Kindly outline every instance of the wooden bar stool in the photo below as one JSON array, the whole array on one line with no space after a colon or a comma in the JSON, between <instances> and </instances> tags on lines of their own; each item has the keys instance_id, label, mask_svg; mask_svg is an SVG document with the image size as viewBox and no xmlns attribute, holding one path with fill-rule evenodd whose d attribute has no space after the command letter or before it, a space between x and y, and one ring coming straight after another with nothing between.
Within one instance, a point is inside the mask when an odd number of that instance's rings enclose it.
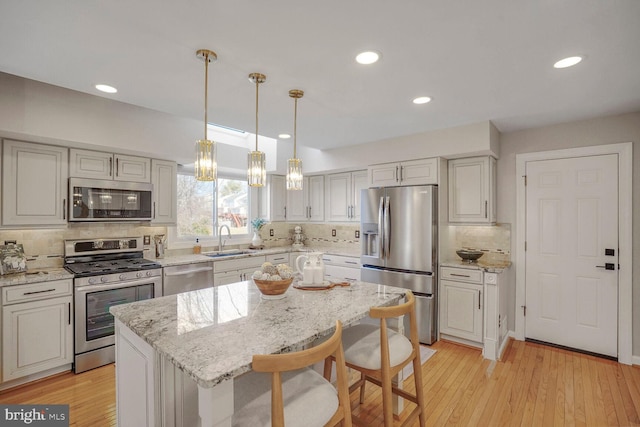
<instances>
[{"instance_id":1,"label":"wooden bar stool","mask_svg":"<svg viewBox=\"0 0 640 427\"><path fill-rule=\"evenodd\" d=\"M362 377L350 387L350 393L360 387L360 404L364 398L364 389L366 381L372 382L382 388L384 423L385 427L393 427L393 410L392 397L393 393L416 404L416 408L411 413L402 425L406 426L411 425L419 416L419 426L424 427L426 418L424 407L424 396L420 355L415 308L415 298L411 292L407 291L405 304L389 307L372 307L369 314L371 318L380 318L380 326L360 324L346 329L343 334L343 341L346 365L360 372ZM408 363L413 363L414 378L416 391L415 395L397 388L392 382L392 377L399 373ZM409 315L410 323L410 340L403 335L387 328L387 319L398 317L402 315ZM358 419L354 417L354 423L361 424Z\"/></svg>"},{"instance_id":2,"label":"wooden bar stool","mask_svg":"<svg viewBox=\"0 0 640 427\"><path fill-rule=\"evenodd\" d=\"M333 426L339 423L348 427L352 426L347 375L342 344L342 324L337 320L335 333L326 341L312 348L297 352L269 355L254 355L252 361L253 371L236 378L234 386L234 402L236 409L231 425L241 427L254 426L294 427ZM337 389L324 377L308 366L332 357L336 360L337 372ZM270 377L262 373L271 373Z\"/></svg>"}]
</instances>

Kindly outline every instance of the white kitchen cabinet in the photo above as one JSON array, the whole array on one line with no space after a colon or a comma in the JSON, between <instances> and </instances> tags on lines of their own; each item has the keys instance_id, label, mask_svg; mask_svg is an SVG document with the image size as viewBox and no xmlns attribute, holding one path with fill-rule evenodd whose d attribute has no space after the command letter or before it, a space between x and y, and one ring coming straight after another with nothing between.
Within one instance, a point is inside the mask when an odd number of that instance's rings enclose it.
<instances>
[{"instance_id":1,"label":"white kitchen cabinet","mask_svg":"<svg viewBox=\"0 0 640 427\"><path fill-rule=\"evenodd\" d=\"M360 218L360 189L368 188L367 183L367 170L358 171L334 174L330 174L326 176L326 204L327 220L333 222L359 222Z\"/></svg>"},{"instance_id":2,"label":"white kitchen cabinet","mask_svg":"<svg viewBox=\"0 0 640 427\"><path fill-rule=\"evenodd\" d=\"M69 173L71 177L89 178L98 179L111 179L120 181L147 182L151 182L151 160L147 158L141 157L87 150L74 149L70 149L70 160Z\"/></svg>"},{"instance_id":3,"label":"white kitchen cabinet","mask_svg":"<svg viewBox=\"0 0 640 427\"><path fill-rule=\"evenodd\" d=\"M3 140L2 176L2 224L8 226L26 226L65 225L67 211L68 148L11 140Z\"/></svg>"},{"instance_id":4,"label":"white kitchen cabinet","mask_svg":"<svg viewBox=\"0 0 640 427\"><path fill-rule=\"evenodd\" d=\"M153 185L153 217L152 224L157 225L175 225L177 221L177 166L176 162L152 159L151 164L152 173L151 174L151 182Z\"/></svg>"},{"instance_id":5,"label":"white kitchen cabinet","mask_svg":"<svg viewBox=\"0 0 640 427\"><path fill-rule=\"evenodd\" d=\"M439 313L440 333L446 335L478 343L483 343L483 293L482 270L447 268L441 268ZM457 280L449 280L453 277Z\"/></svg>"},{"instance_id":6,"label":"white kitchen cabinet","mask_svg":"<svg viewBox=\"0 0 640 427\"><path fill-rule=\"evenodd\" d=\"M355 257L340 255L325 254L323 257L323 262L325 266L325 280L334 281L346 281L350 282L359 281L361 278L361 274L360 269L361 265L359 257Z\"/></svg>"},{"instance_id":7,"label":"white kitchen cabinet","mask_svg":"<svg viewBox=\"0 0 640 427\"><path fill-rule=\"evenodd\" d=\"M216 286L228 284L251 279L253 272L260 269L260 268L265 261L265 256L254 256L250 257L228 260L214 261L214 285Z\"/></svg>"},{"instance_id":8,"label":"white kitchen cabinet","mask_svg":"<svg viewBox=\"0 0 640 427\"><path fill-rule=\"evenodd\" d=\"M265 255L265 262L269 262L273 264L273 265L284 264L289 264L290 260L289 254L288 252L284 252L282 253Z\"/></svg>"},{"instance_id":9,"label":"white kitchen cabinet","mask_svg":"<svg viewBox=\"0 0 640 427\"><path fill-rule=\"evenodd\" d=\"M306 221L324 221L324 176L310 176L303 178L303 190L287 190L287 200L286 204L287 212L287 221L299 222Z\"/></svg>"},{"instance_id":10,"label":"white kitchen cabinet","mask_svg":"<svg viewBox=\"0 0 640 427\"><path fill-rule=\"evenodd\" d=\"M287 218L287 210L286 206L287 200L287 196L285 176L279 175L269 175L267 178L267 185L261 189L261 199L259 216L272 222L277 221L285 221Z\"/></svg>"},{"instance_id":11,"label":"white kitchen cabinet","mask_svg":"<svg viewBox=\"0 0 640 427\"><path fill-rule=\"evenodd\" d=\"M21 285L2 287L2 381L6 382L28 376L33 376L57 368L61 370L70 369L73 361L72 288L72 279Z\"/></svg>"},{"instance_id":12,"label":"white kitchen cabinet","mask_svg":"<svg viewBox=\"0 0 640 427\"><path fill-rule=\"evenodd\" d=\"M507 294L503 281L502 274L485 272L484 275L484 343L483 356L488 359L493 360L499 360L506 344L508 331L507 326L507 311L508 307Z\"/></svg>"},{"instance_id":13,"label":"white kitchen cabinet","mask_svg":"<svg viewBox=\"0 0 640 427\"><path fill-rule=\"evenodd\" d=\"M419 185L438 184L438 172L439 162L438 158L429 158L409 161L389 163L373 165L368 168L368 187L402 186Z\"/></svg>"},{"instance_id":14,"label":"white kitchen cabinet","mask_svg":"<svg viewBox=\"0 0 640 427\"><path fill-rule=\"evenodd\" d=\"M449 223L480 223L484 224L496 222L496 159L490 156L456 159L448 161L449 211Z\"/></svg>"}]
</instances>

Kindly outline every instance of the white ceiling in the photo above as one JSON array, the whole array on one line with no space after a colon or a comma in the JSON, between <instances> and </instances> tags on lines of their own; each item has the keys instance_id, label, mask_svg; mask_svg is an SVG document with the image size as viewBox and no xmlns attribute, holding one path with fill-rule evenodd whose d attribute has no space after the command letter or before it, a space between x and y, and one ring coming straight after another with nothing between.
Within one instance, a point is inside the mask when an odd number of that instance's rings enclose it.
<instances>
[{"instance_id":1,"label":"white ceiling","mask_svg":"<svg viewBox=\"0 0 640 427\"><path fill-rule=\"evenodd\" d=\"M293 133L293 101L287 94L293 87L306 91L298 106L298 144L318 148L331 148L490 120L503 132L613 114L640 111L640 0L487 0L483 1L387 0L271 0L185 0L106 0L0 0L0 71L181 116L203 119L204 65L194 54L200 47L217 51L218 61L210 67L209 118L212 122L249 131L255 131L255 86L246 79L250 72L265 73L268 81L260 86L260 134L275 138L281 132ZM356 53L371 49L381 52L382 58L376 65L364 66L354 62ZM554 61L574 54L587 56L581 64L565 70L552 69ZM111 84L120 90L116 95L103 95L92 87L97 83ZM414 106L410 100L419 95L432 96L432 103Z\"/></svg>"}]
</instances>

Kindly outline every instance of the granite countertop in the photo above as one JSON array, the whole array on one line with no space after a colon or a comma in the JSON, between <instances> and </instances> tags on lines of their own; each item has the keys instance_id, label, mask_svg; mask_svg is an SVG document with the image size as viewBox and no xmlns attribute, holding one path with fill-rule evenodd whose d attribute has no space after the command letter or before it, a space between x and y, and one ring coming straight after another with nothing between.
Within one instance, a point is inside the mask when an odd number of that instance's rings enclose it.
<instances>
[{"instance_id":1,"label":"granite countertop","mask_svg":"<svg viewBox=\"0 0 640 427\"><path fill-rule=\"evenodd\" d=\"M41 268L43 269L29 270L25 273L12 274L8 275L0 276L0 287L7 286L26 284L50 281L56 280L71 279L75 276L63 268Z\"/></svg>"},{"instance_id":2,"label":"granite countertop","mask_svg":"<svg viewBox=\"0 0 640 427\"><path fill-rule=\"evenodd\" d=\"M357 281L348 287L338 287L321 291L304 291L290 287L282 300L265 300L251 280L227 285L110 307L110 311L116 318L197 382L202 387L209 388L250 370L252 355L257 354L270 354L299 350L319 337L329 334L334 330L336 318L347 326L366 316L371 306L387 306L397 304L406 291L403 289Z\"/></svg>"},{"instance_id":3,"label":"granite countertop","mask_svg":"<svg viewBox=\"0 0 640 427\"><path fill-rule=\"evenodd\" d=\"M205 254L193 254L169 256L159 259L150 258L159 264L163 267L186 264L215 261L219 261L260 256L283 253L300 252L321 252L328 254L359 257L359 254L354 254L345 249L325 247L304 247L298 250L289 246L285 247L280 247L265 249L253 250L249 253L244 253L231 255L227 255L219 257L210 257Z\"/></svg>"},{"instance_id":4,"label":"granite countertop","mask_svg":"<svg viewBox=\"0 0 640 427\"><path fill-rule=\"evenodd\" d=\"M440 267L451 267L473 269L478 270L482 270L486 272L495 273L502 273L506 269L510 268L512 262L508 261L482 261L481 259L476 262L470 263L459 259L457 260L451 260L440 262Z\"/></svg>"}]
</instances>

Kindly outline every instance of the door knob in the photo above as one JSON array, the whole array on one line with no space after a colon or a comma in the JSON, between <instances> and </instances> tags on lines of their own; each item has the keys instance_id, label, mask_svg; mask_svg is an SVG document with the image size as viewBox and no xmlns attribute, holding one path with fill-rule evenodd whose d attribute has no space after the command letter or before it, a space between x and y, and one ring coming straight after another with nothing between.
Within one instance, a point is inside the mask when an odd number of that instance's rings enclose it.
<instances>
[{"instance_id":1,"label":"door knob","mask_svg":"<svg viewBox=\"0 0 640 427\"><path fill-rule=\"evenodd\" d=\"M607 270L615 270L615 264L613 263L605 263L605 265L601 266L595 266L598 268L603 268Z\"/></svg>"}]
</instances>

